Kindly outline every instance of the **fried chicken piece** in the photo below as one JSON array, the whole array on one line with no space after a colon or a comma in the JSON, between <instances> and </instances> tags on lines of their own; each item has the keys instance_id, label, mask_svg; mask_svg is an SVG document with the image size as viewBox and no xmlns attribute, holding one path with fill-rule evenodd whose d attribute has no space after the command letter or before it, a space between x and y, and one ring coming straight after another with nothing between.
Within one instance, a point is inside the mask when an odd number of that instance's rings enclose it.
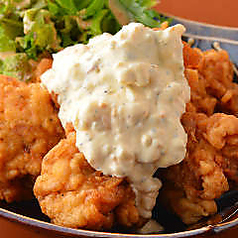
<instances>
[{"instance_id":1,"label":"fried chicken piece","mask_svg":"<svg viewBox=\"0 0 238 238\"><path fill-rule=\"evenodd\" d=\"M229 183L231 189L238 189L238 131L238 118L230 115L226 115L220 118L220 114L214 114L212 118L214 120L210 120L207 125L207 140L216 150L220 150L223 159L219 161L219 166L223 169L223 173L224 173Z\"/></svg>"},{"instance_id":2,"label":"fried chicken piece","mask_svg":"<svg viewBox=\"0 0 238 238\"><path fill-rule=\"evenodd\" d=\"M160 196L161 201L169 206L185 223L190 224L195 223L204 216L208 216L216 212L217 208L214 199L219 197L230 188L237 188L238 182L238 149L236 149L238 142L238 119L234 116L214 112L223 112L238 115L238 88L237 84L233 83L233 69L227 52L222 50L221 51L209 50L203 53L200 49L192 48L184 42L183 56L184 55L185 74L191 89L191 99L186 108L187 113L183 114L182 121L183 125L188 135L187 152L184 161L178 165L173 166L163 171L161 178L164 182Z\"/></svg>"},{"instance_id":3,"label":"fried chicken piece","mask_svg":"<svg viewBox=\"0 0 238 238\"><path fill-rule=\"evenodd\" d=\"M59 144L54 147L43 159L42 170L41 174L37 179L34 188L34 192L40 204L43 213L50 217L51 221L56 224L68 227L77 228L83 228L97 230L109 229L117 223L122 226L127 227L142 225L142 220L135 205L135 195L127 181L122 178L113 177L104 175L100 172L93 169L85 159L83 154L79 152L75 144L76 137L74 132L70 132L66 139L61 140Z\"/></svg>"},{"instance_id":4,"label":"fried chicken piece","mask_svg":"<svg viewBox=\"0 0 238 238\"><path fill-rule=\"evenodd\" d=\"M208 94L207 93L205 85L205 81L200 79L199 75L197 70L187 68L186 70L185 68L185 77L187 78L191 91L191 98L189 103L187 103L186 107L186 111L193 112L201 112L206 114L207 115L211 115L213 114L218 101L215 97L213 97Z\"/></svg>"},{"instance_id":5,"label":"fried chicken piece","mask_svg":"<svg viewBox=\"0 0 238 238\"><path fill-rule=\"evenodd\" d=\"M64 133L57 115L57 111L53 104L50 96L47 90L41 87L40 84L28 84L16 80L10 77L0 75L0 200L5 200L9 202L16 200L25 199L32 195L32 189L35 178L40 174L42 158L64 136Z\"/></svg>"},{"instance_id":6,"label":"fried chicken piece","mask_svg":"<svg viewBox=\"0 0 238 238\"><path fill-rule=\"evenodd\" d=\"M204 79L200 74L198 70L199 66L201 65L204 60L204 54L200 49L196 48L191 48L188 44L184 42L183 55L184 59L185 73L185 77L187 78L191 91L191 98L189 103L187 103L186 110L190 112L200 112L204 113L208 115L212 115L214 111L215 107L217 103L217 99L214 97L208 94L206 88L206 83Z\"/></svg>"},{"instance_id":7,"label":"fried chicken piece","mask_svg":"<svg viewBox=\"0 0 238 238\"><path fill-rule=\"evenodd\" d=\"M220 51L210 50L203 52L200 50L195 48L195 49L190 48L185 42L184 44L184 48L183 55L184 53L185 74L191 89L191 100L187 107L187 111L194 112L201 112L206 114L209 116L216 112L222 112L231 114L238 115L238 85L232 82L234 72L227 52L223 50Z\"/></svg>"},{"instance_id":8,"label":"fried chicken piece","mask_svg":"<svg viewBox=\"0 0 238 238\"><path fill-rule=\"evenodd\" d=\"M235 115L238 116L238 85L232 82L233 80L233 74L234 74L231 62L230 61L228 53L223 50L220 51L210 50L205 52L204 53L204 58L199 66L198 70L200 77L204 78L206 90L208 94L218 99L217 111Z\"/></svg>"},{"instance_id":9,"label":"fried chicken piece","mask_svg":"<svg viewBox=\"0 0 238 238\"><path fill-rule=\"evenodd\" d=\"M41 58L39 62L38 61L34 71L33 70L32 80L30 81L35 82L41 82L40 77L43 73L52 67L53 60L51 59L53 58Z\"/></svg>"},{"instance_id":10,"label":"fried chicken piece","mask_svg":"<svg viewBox=\"0 0 238 238\"><path fill-rule=\"evenodd\" d=\"M184 160L179 164L171 167L164 171L161 177L165 185L161 192L161 200L171 207L174 212L187 224L191 224L196 222L204 216L210 215L216 212L217 208L214 199L219 197L238 181L238 157L237 148L234 152L229 149L238 147L238 118L232 115L228 115L220 113L216 113L209 117L201 113L185 113L182 118L183 125L188 135L187 152Z\"/></svg>"}]
</instances>

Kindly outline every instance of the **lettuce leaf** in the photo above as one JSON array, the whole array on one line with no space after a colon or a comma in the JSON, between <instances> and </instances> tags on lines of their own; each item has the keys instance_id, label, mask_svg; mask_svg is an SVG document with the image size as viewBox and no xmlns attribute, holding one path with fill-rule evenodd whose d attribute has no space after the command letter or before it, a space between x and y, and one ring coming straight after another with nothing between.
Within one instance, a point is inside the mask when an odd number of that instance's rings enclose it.
<instances>
[{"instance_id":1,"label":"lettuce leaf","mask_svg":"<svg viewBox=\"0 0 238 238\"><path fill-rule=\"evenodd\" d=\"M16 51L16 46L15 41L11 39L12 38L7 35L4 29L5 28L0 28L0 52Z\"/></svg>"},{"instance_id":2,"label":"lettuce leaf","mask_svg":"<svg viewBox=\"0 0 238 238\"><path fill-rule=\"evenodd\" d=\"M157 6L158 0L138 0L139 5L147 8L151 8L155 6L156 4Z\"/></svg>"},{"instance_id":3,"label":"lettuce leaf","mask_svg":"<svg viewBox=\"0 0 238 238\"><path fill-rule=\"evenodd\" d=\"M160 20L159 22L160 16L159 14L156 14L156 12L150 9L148 9L148 5L149 7L153 7L156 3L156 1L140 0L118 0L118 1L125 10L125 12L130 12L133 17L135 21L140 22L147 26L152 27L159 27L160 25ZM153 12L154 17L151 17L151 13Z\"/></svg>"},{"instance_id":4,"label":"lettuce leaf","mask_svg":"<svg viewBox=\"0 0 238 238\"><path fill-rule=\"evenodd\" d=\"M76 14L78 10L76 6L75 7L75 3L74 0L55 0L55 1L63 10L64 8L68 15L69 14L74 15Z\"/></svg>"},{"instance_id":5,"label":"lettuce leaf","mask_svg":"<svg viewBox=\"0 0 238 238\"><path fill-rule=\"evenodd\" d=\"M16 40L21 48L27 53L30 58L37 58L38 53L45 51L54 52L61 50L60 44L60 40L57 34L54 23L51 19L51 16L48 10L42 9L33 8L25 11L23 17L24 29L25 37L18 37Z\"/></svg>"},{"instance_id":6,"label":"lettuce leaf","mask_svg":"<svg viewBox=\"0 0 238 238\"><path fill-rule=\"evenodd\" d=\"M4 61L1 61L0 66L0 72L1 74L11 76L20 80L27 81L29 81L31 76L31 72L32 68L29 62L27 55L24 53L19 53L7 57Z\"/></svg>"},{"instance_id":7,"label":"lettuce leaf","mask_svg":"<svg viewBox=\"0 0 238 238\"><path fill-rule=\"evenodd\" d=\"M104 32L108 32L113 34L120 30L121 26L119 20L110 7L109 2L117 2L122 7L124 14L128 15L130 21L137 21L151 27L158 27L161 21L167 20L161 17L158 13L150 9L158 2L155 0L27 0L3 0L0 4L0 51L8 51L25 52L29 58L37 58L42 52L47 51L50 53L56 52L62 48L73 44L82 43L86 43L90 38L95 36Z\"/></svg>"},{"instance_id":8,"label":"lettuce leaf","mask_svg":"<svg viewBox=\"0 0 238 238\"><path fill-rule=\"evenodd\" d=\"M93 0L90 5L86 8L84 18L88 18L93 16L97 13L98 13L103 9L105 4L105 0ZM95 18L97 18L96 16Z\"/></svg>"},{"instance_id":9,"label":"lettuce leaf","mask_svg":"<svg viewBox=\"0 0 238 238\"><path fill-rule=\"evenodd\" d=\"M126 24L132 21L137 21L151 27L159 27L161 22L169 20L151 9L157 2L157 0L2 0L0 3L0 52L12 51L21 56L17 58L17 65L26 66L25 62L26 56L28 59L32 58L36 60L43 52L54 53L65 47L79 43L87 43L90 38L105 32L113 34L120 30L122 26L118 16L122 13L127 21L122 24ZM5 63L1 63L1 68L4 68L5 73L14 71L13 67L9 67L12 69L7 71ZM117 7L121 8L119 14L116 14ZM17 76L19 75L18 68L16 67ZM22 64L18 63L22 60Z\"/></svg>"},{"instance_id":10,"label":"lettuce leaf","mask_svg":"<svg viewBox=\"0 0 238 238\"><path fill-rule=\"evenodd\" d=\"M21 18L19 14L11 10L15 9L14 5L9 1L3 1L0 5L0 50L1 52L10 51L16 51L15 38L20 35L23 35L23 24L21 20ZM5 5L4 2L8 2Z\"/></svg>"}]
</instances>

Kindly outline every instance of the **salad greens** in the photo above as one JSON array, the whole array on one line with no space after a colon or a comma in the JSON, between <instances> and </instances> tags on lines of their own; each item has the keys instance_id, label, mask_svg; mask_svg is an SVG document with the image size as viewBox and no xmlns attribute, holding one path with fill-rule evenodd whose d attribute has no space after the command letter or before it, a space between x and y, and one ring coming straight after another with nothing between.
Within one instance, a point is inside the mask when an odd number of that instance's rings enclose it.
<instances>
[{"instance_id":1,"label":"salad greens","mask_svg":"<svg viewBox=\"0 0 238 238\"><path fill-rule=\"evenodd\" d=\"M20 79L24 81L29 81L31 77L31 65L26 54L24 53L16 53L18 54L11 55L4 60L1 65L2 71L1 73L4 75L12 76L12 77Z\"/></svg>"},{"instance_id":2,"label":"salad greens","mask_svg":"<svg viewBox=\"0 0 238 238\"><path fill-rule=\"evenodd\" d=\"M12 73L14 66L17 68L25 64L25 58L37 60L43 52L53 53L58 51L67 46L79 43L87 43L90 38L105 32L113 34L120 30L125 21L121 21L119 16L122 16L129 21L135 21L140 22L149 27L159 27L162 22L168 20L155 11L151 9L157 2L156 0L2 0L0 3L0 52L11 52L15 54L21 54L21 57L15 57L10 68ZM9 72L8 59L5 63L0 61L0 73L5 73ZM118 16L116 9L120 9L120 13ZM24 59L23 64L21 61Z\"/></svg>"}]
</instances>

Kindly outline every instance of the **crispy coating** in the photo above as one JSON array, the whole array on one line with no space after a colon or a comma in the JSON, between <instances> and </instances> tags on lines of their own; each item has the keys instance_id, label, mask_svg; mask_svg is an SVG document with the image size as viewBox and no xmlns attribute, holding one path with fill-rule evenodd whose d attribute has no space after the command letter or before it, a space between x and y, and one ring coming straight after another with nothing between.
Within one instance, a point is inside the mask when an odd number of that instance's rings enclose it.
<instances>
[{"instance_id":1,"label":"crispy coating","mask_svg":"<svg viewBox=\"0 0 238 238\"><path fill-rule=\"evenodd\" d=\"M238 118L232 115L228 115L221 113L216 113L209 117L201 113L185 113L182 118L182 122L188 135L187 152L184 161L177 165L171 167L165 171L162 178L164 181L165 186L161 193L161 199L177 213L185 223L190 224L196 222L204 216L210 215L216 212L217 208L214 199L219 197L225 192L236 185L238 180L238 175L237 171L238 165L238 156L237 149L230 150L238 146Z\"/></svg>"},{"instance_id":2,"label":"crispy coating","mask_svg":"<svg viewBox=\"0 0 238 238\"><path fill-rule=\"evenodd\" d=\"M25 199L32 195L32 189L35 177L40 174L42 157L65 135L57 115L57 111L53 105L49 93L38 84L27 84L6 76L1 75L0 78L0 200L5 200L9 202L16 200Z\"/></svg>"},{"instance_id":3,"label":"crispy coating","mask_svg":"<svg viewBox=\"0 0 238 238\"><path fill-rule=\"evenodd\" d=\"M185 75L191 88L191 100L187 107L187 111L194 112L201 112L206 114L210 116L215 112L222 112L230 114L238 115L238 85L232 82L233 80L233 72L232 65L230 61L229 56L227 52L223 50L220 51L210 50L203 52L198 49L191 49L185 42L184 50Z\"/></svg>"},{"instance_id":4,"label":"crispy coating","mask_svg":"<svg viewBox=\"0 0 238 238\"><path fill-rule=\"evenodd\" d=\"M173 166L165 170L161 178L164 182L164 186L161 192L161 201L170 207L185 223L190 224L194 223L203 217L213 214L218 210L214 199L219 197L225 192L231 188L237 188L238 184L238 119L236 118L238 110L238 87L236 83L233 83L233 72L231 63L227 52L222 50L220 51L210 50L203 52L198 49L192 49L185 42L184 47L184 54L185 74L191 89L191 99L186 108L187 113L182 116L182 123L188 136L187 151L184 161L178 165ZM225 114L216 112L224 112ZM227 114L233 114L232 116Z\"/></svg>"},{"instance_id":5,"label":"crispy coating","mask_svg":"<svg viewBox=\"0 0 238 238\"><path fill-rule=\"evenodd\" d=\"M75 228L83 228L95 230L109 229L117 223L122 226L129 227L141 224L141 219L135 206L135 195L130 186L124 179L104 175L100 172L94 170L87 162L82 153L80 153L75 145L75 132L70 132L66 139L61 140L59 144L52 149L45 157L43 161L41 174L37 179L34 188L34 192L40 204L42 211L51 218L52 222L59 225Z\"/></svg>"},{"instance_id":6,"label":"crispy coating","mask_svg":"<svg viewBox=\"0 0 238 238\"><path fill-rule=\"evenodd\" d=\"M37 62L36 66L33 72L32 79L31 81L34 82L41 82L40 77L43 73L52 67L52 62L53 62L52 58L43 58L38 62Z\"/></svg>"}]
</instances>

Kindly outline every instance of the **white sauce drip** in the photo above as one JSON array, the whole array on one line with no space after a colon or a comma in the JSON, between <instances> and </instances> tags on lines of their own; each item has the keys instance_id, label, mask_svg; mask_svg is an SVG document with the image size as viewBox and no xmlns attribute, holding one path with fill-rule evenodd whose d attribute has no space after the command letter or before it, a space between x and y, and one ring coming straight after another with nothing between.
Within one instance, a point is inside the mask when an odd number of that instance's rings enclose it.
<instances>
[{"instance_id":1,"label":"white sauce drip","mask_svg":"<svg viewBox=\"0 0 238 238\"><path fill-rule=\"evenodd\" d=\"M125 176L129 179L136 194L137 206L142 217L151 218L151 211L155 204L161 182L152 176L159 167L166 167L180 162L184 157L187 138L180 121L181 116L190 97L190 90L184 75L183 58L181 36L185 29L182 25L177 25L163 31L150 29L138 23L132 23L126 26L114 36L106 33L90 40L88 45L77 45L69 47L54 55L53 67L40 78L49 91L57 93L60 106L59 116L63 125L71 122L76 130L76 146L85 156L91 166L105 174L116 176Z\"/></svg>"}]
</instances>

